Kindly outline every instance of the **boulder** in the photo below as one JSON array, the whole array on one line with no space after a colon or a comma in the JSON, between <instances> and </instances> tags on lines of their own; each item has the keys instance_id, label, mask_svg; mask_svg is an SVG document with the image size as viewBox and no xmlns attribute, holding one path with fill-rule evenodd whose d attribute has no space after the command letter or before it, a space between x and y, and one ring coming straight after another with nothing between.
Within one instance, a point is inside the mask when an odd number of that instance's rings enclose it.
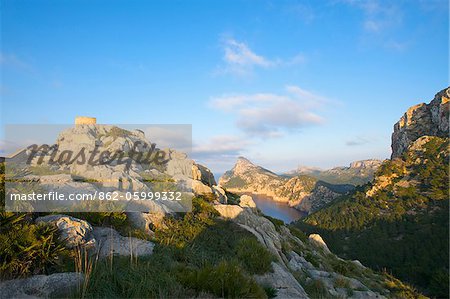
<instances>
[{"instance_id":1,"label":"boulder","mask_svg":"<svg viewBox=\"0 0 450 299\"><path fill-rule=\"evenodd\" d=\"M97 241L98 247L98 253L100 258L108 257L112 255L127 256L133 255L134 257L151 255L153 252L154 245L152 242L132 237L124 237L120 235L117 231L111 228L103 227L94 227L93 234Z\"/></svg>"},{"instance_id":2,"label":"boulder","mask_svg":"<svg viewBox=\"0 0 450 299\"><path fill-rule=\"evenodd\" d=\"M321 248L327 253L331 253L327 246L325 242L319 234L312 234L310 235L309 236L309 241L314 245L319 248Z\"/></svg>"},{"instance_id":3,"label":"boulder","mask_svg":"<svg viewBox=\"0 0 450 299\"><path fill-rule=\"evenodd\" d=\"M59 215L50 215L36 218L36 223L47 223L52 224L57 227L61 234L61 238L65 243L66 248L73 248L77 246L84 246L88 247L95 246L96 242L92 234L92 227L89 223L84 220L79 219L71 216L63 215L57 214Z\"/></svg>"},{"instance_id":4,"label":"boulder","mask_svg":"<svg viewBox=\"0 0 450 299\"><path fill-rule=\"evenodd\" d=\"M244 208L256 208L256 205L252 197L248 195L243 195L240 197L240 201L239 206L243 207Z\"/></svg>"},{"instance_id":5,"label":"boulder","mask_svg":"<svg viewBox=\"0 0 450 299\"><path fill-rule=\"evenodd\" d=\"M164 218L167 213L164 210L160 209L161 210L148 213L136 212L128 212L127 217L133 227L143 230L150 233L153 231L153 227L160 228L164 228L165 226L164 222Z\"/></svg>"},{"instance_id":6,"label":"boulder","mask_svg":"<svg viewBox=\"0 0 450 299\"><path fill-rule=\"evenodd\" d=\"M279 262L283 262L282 254L281 237L274 225L271 221L266 218L262 216L257 215L253 209L244 208L237 206L230 205L227 207L234 207L232 208L228 208L228 212L236 217L231 217L233 222L237 223L243 228L247 230L256 236L259 242L263 244L278 260Z\"/></svg>"},{"instance_id":7,"label":"boulder","mask_svg":"<svg viewBox=\"0 0 450 299\"><path fill-rule=\"evenodd\" d=\"M192 190L194 194L199 195L214 195L214 192L212 188L204 184L200 181L194 180L192 180Z\"/></svg>"},{"instance_id":8,"label":"boulder","mask_svg":"<svg viewBox=\"0 0 450 299\"><path fill-rule=\"evenodd\" d=\"M220 205L215 205L214 208L219 212L220 216L224 217L225 218L234 219L240 214L244 211L242 207L236 205L232 205L218 204Z\"/></svg>"},{"instance_id":9,"label":"boulder","mask_svg":"<svg viewBox=\"0 0 450 299\"><path fill-rule=\"evenodd\" d=\"M202 165L198 164L193 164L192 167L192 179L200 181L204 184L211 187L215 185L217 185L214 176L210 170L206 167Z\"/></svg>"},{"instance_id":10,"label":"boulder","mask_svg":"<svg viewBox=\"0 0 450 299\"><path fill-rule=\"evenodd\" d=\"M73 296L73 293L84 283L84 277L83 273L68 272L64 273L57 273L49 275L36 275L23 279L17 279L0 282L0 298L63 298Z\"/></svg>"}]
</instances>

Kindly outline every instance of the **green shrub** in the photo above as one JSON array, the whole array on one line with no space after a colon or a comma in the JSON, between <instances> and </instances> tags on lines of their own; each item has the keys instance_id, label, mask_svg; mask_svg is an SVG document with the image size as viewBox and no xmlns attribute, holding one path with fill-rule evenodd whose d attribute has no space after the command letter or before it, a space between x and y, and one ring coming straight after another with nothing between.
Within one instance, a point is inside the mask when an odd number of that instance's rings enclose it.
<instances>
[{"instance_id":1,"label":"green shrub","mask_svg":"<svg viewBox=\"0 0 450 299\"><path fill-rule=\"evenodd\" d=\"M269 253L269 251L260 244L256 239L252 238L246 238L239 241L237 248L237 252L236 256L238 260L242 263L247 271L252 274L263 274L272 270L271 263L274 259L273 255Z\"/></svg>"},{"instance_id":2,"label":"green shrub","mask_svg":"<svg viewBox=\"0 0 450 299\"><path fill-rule=\"evenodd\" d=\"M192 203L192 211L185 214L182 218L166 217L165 222L167 228L158 230L156 232L156 239L162 244L168 246L174 246L178 248L183 248L203 231L208 225L212 225L214 223L214 219L218 214L216 210L208 203L203 200L204 199L194 197Z\"/></svg>"},{"instance_id":3,"label":"green shrub","mask_svg":"<svg viewBox=\"0 0 450 299\"><path fill-rule=\"evenodd\" d=\"M272 287L264 287L264 290L268 298L269 299L277 297L278 290Z\"/></svg>"},{"instance_id":4,"label":"green shrub","mask_svg":"<svg viewBox=\"0 0 450 299\"><path fill-rule=\"evenodd\" d=\"M358 269L359 271L358 266L351 262L343 261L335 259L330 262L332 269L336 272L345 276L358 276L359 274Z\"/></svg>"},{"instance_id":5,"label":"green shrub","mask_svg":"<svg viewBox=\"0 0 450 299\"><path fill-rule=\"evenodd\" d=\"M228 192L225 188L225 193L227 197L227 204L236 205L238 205L240 202L240 196L237 194L230 192Z\"/></svg>"},{"instance_id":6,"label":"green shrub","mask_svg":"<svg viewBox=\"0 0 450 299\"><path fill-rule=\"evenodd\" d=\"M206 292L211 293L222 298L267 298L265 291L251 278L245 274L236 262L232 261L223 261L216 266L206 266L202 268L193 270L188 270L183 273L180 273L180 279L184 285L197 291L198 292Z\"/></svg>"},{"instance_id":7,"label":"green shrub","mask_svg":"<svg viewBox=\"0 0 450 299\"><path fill-rule=\"evenodd\" d=\"M350 286L349 280L347 278L341 277L337 277L334 281L334 286L338 288L349 288Z\"/></svg>"},{"instance_id":8,"label":"green shrub","mask_svg":"<svg viewBox=\"0 0 450 299\"><path fill-rule=\"evenodd\" d=\"M292 235L293 235L299 239L304 242L306 242L308 241L308 237L304 232L297 228L293 225L289 225L289 229Z\"/></svg>"},{"instance_id":9,"label":"green shrub","mask_svg":"<svg viewBox=\"0 0 450 299\"><path fill-rule=\"evenodd\" d=\"M303 286L305 290L311 298L317 299L322 298L330 298L330 296L327 291L326 287L323 282L319 279L315 279L308 282Z\"/></svg>"},{"instance_id":10,"label":"green shrub","mask_svg":"<svg viewBox=\"0 0 450 299\"><path fill-rule=\"evenodd\" d=\"M166 254L155 252L152 256L131 261L129 257L115 257L111 260L99 260L94 266L87 287L85 297L90 298L175 298L188 297L189 293L180 283L176 278L173 261Z\"/></svg>"},{"instance_id":11,"label":"green shrub","mask_svg":"<svg viewBox=\"0 0 450 299\"><path fill-rule=\"evenodd\" d=\"M51 225L41 224L37 225L28 222L25 214L18 214L6 212L0 212L0 273L1 279L6 279L24 277L33 274L47 274L52 272L60 266L64 258L70 255L58 239L59 235L57 229Z\"/></svg>"}]
</instances>

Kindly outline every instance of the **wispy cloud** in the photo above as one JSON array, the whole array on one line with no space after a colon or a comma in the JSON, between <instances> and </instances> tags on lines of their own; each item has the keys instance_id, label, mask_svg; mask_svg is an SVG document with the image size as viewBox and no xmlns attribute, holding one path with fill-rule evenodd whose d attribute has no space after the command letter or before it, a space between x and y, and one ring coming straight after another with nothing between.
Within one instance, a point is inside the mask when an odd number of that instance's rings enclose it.
<instances>
[{"instance_id":1,"label":"wispy cloud","mask_svg":"<svg viewBox=\"0 0 450 299\"><path fill-rule=\"evenodd\" d=\"M399 41L395 31L403 24L403 12L401 1L387 0L337 0L338 3L344 3L361 11L362 15L361 27L364 33L362 39L367 43L373 43L378 44L384 48L396 51L404 51L409 46L411 42ZM401 39L404 39L403 34Z\"/></svg>"},{"instance_id":2,"label":"wispy cloud","mask_svg":"<svg viewBox=\"0 0 450 299\"><path fill-rule=\"evenodd\" d=\"M363 145L369 143L370 143L370 139L369 141L367 138L359 136L358 136L354 138L354 139L346 141L345 145L346 144L348 146L358 146Z\"/></svg>"},{"instance_id":3,"label":"wispy cloud","mask_svg":"<svg viewBox=\"0 0 450 299\"><path fill-rule=\"evenodd\" d=\"M223 65L219 67L218 73L227 74L231 74L241 76L251 75L256 68L265 69L283 66L290 66L305 63L306 59L305 55L303 53L299 53L293 57L286 59L275 58L271 59L260 54L258 54L253 50L244 42L231 38L222 39L223 61Z\"/></svg>"},{"instance_id":4,"label":"wispy cloud","mask_svg":"<svg viewBox=\"0 0 450 299\"><path fill-rule=\"evenodd\" d=\"M0 65L3 67L10 67L19 70L29 71L33 71L33 67L15 54L10 53L6 53L0 52Z\"/></svg>"},{"instance_id":5,"label":"wispy cloud","mask_svg":"<svg viewBox=\"0 0 450 299\"><path fill-rule=\"evenodd\" d=\"M284 94L265 93L224 95L212 99L208 104L213 108L236 115L236 126L250 137L277 137L282 135L287 131L297 131L308 126L321 124L325 120L315 112L322 104L328 100L324 97L296 86L287 86Z\"/></svg>"},{"instance_id":6,"label":"wispy cloud","mask_svg":"<svg viewBox=\"0 0 450 299\"><path fill-rule=\"evenodd\" d=\"M403 15L401 11L394 1L364 0L341 0L345 3L361 9L364 15L363 25L364 31L375 33L379 33L396 25L401 23L403 19Z\"/></svg>"}]
</instances>

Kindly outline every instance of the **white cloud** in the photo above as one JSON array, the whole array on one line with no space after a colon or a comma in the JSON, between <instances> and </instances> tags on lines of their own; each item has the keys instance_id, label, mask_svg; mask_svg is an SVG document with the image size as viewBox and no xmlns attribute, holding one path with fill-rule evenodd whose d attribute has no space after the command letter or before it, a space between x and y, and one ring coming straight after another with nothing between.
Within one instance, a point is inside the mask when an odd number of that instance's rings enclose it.
<instances>
[{"instance_id":1,"label":"white cloud","mask_svg":"<svg viewBox=\"0 0 450 299\"><path fill-rule=\"evenodd\" d=\"M236 126L249 136L258 137L277 137L282 135L287 131L296 131L305 127L322 123L325 120L315 112L327 99L312 92L303 89L297 86L287 86L285 94L262 93L252 94L225 95L211 99L209 104L213 108L236 115Z\"/></svg>"},{"instance_id":2,"label":"white cloud","mask_svg":"<svg viewBox=\"0 0 450 299\"><path fill-rule=\"evenodd\" d=\"M239 42L233 39L229 39L225 41L225 47L224 51L225 51L224 59L227 63L242 66L255 66L268 67L273 65L274 63L270 61L264 57L253 52L245 43Z\"/></svg>"},{"instance_id":3,"label":"white cloud","mask_svg":"<svg viewBox=\"0 0 450 299\"><path fill-rule=\"evenodd\" d=\"M239 156L246 146L250 145L251 142L246 138L236 136L224 135L220 135L212 138L208 141L200 144L196 144L193 148L193 155L194 157L203 159L211 157L218 157L222 158L227 157L235 157Z\"/></svg>"},{"instance_id":4,"label":"white cloud","mask_svg":"<svg viewBox=\"0 0 450 299\"><path fill-rule=\"evenodd\" d=\"M299 53L292 58L284 59L277 58L273 59L270 59L260 54L258 54L254 51L244 42L236 40L232 38L227 38L222 40L223 50L223 60L224 64L219 69L219 73L231 74L241 76L251 75L256 68L262 68L264 69L282 66L290 66L304 63L306 60L305 54Z\"/></svg>"}]
</instances>

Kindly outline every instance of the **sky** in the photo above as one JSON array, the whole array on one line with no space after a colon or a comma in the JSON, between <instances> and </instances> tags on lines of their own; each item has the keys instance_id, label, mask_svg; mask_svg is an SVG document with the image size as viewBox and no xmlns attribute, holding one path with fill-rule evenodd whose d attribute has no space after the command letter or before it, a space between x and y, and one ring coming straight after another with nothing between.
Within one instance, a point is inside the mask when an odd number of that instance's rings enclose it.
<instances>
[{"instance_id":1,"label":"sky","mask_svg":"<svg viewBox=\"0 0 450 299\"><path fill-rule=\"evenodd\" d=\"M106 124L192 124L192 157L216 173L230 169L238 156L244 156L258 164L278 172L291 170L300 165L328 168L348 164L352 161L373 158L384 159L390 156L390 139L394 124L410 106L431 100L436 93L449 85L448 4L447 0L359 0L273 1L242 0L190 1L140 1L96 0L82 1L1 0L1 15L0 86L2 127L0 149L5 154L12 146L4 129L9 124L72 124L76 115L97 117L98 122Z\"/></svg>"}]
</instances>

